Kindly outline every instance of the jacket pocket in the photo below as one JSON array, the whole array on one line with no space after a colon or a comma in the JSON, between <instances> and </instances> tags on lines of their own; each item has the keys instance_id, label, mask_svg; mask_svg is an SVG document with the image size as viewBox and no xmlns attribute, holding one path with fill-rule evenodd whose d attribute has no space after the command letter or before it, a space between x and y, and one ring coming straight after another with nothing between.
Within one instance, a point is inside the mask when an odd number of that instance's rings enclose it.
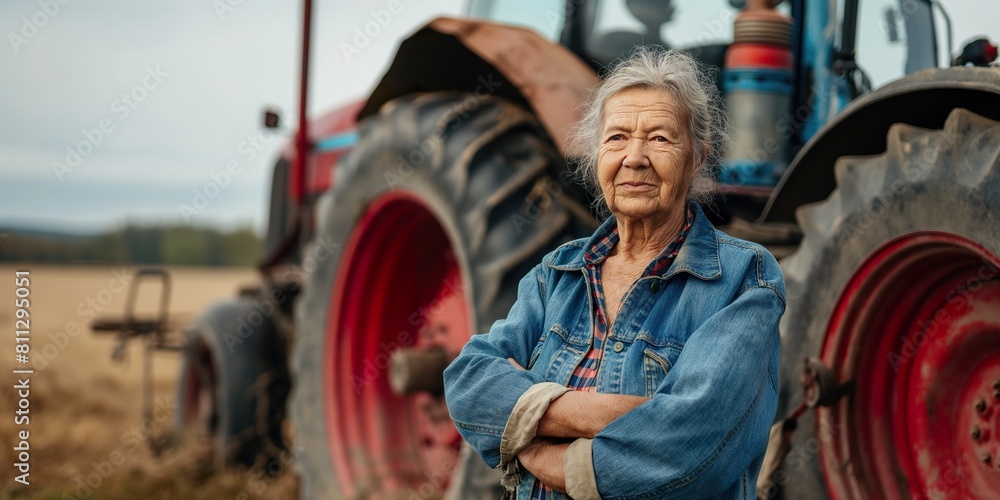
<instances>
[{"instance_id":1,"label":"jacket pocket","mask_svg":"<svg viewBox=\"0 0 1000 500\"><path fill-rule=\"evenodd\" d=\"M558 324L553 324L544 335L545 339L541 346L532 353L532 371L543 375L545 380L564 384L568 381L572 371L583 357L590 345L573 342L577 339Z\"/></svg>"},{"instance_id":2,"label":"jacket pocket","mask_svg":"<svg viewBox=\"0 0 1000 500\"><path fill-rule=\"evenodd\" d=\"M543 349L542 349L549 335L550 330L546 330L541 336L534 347L529 359L527 366L525 367L527 370L531 370L535 364L541 353Z\"/></svg>"},{"instance_id":3,"label":"jacket pocket","mask_svg":"<svg viewBox=\"0 0 1000 500\"><path fill-rule=\"evenodd\" d=\"M656 392L658 388L669 371L671 364L669 360L668 352L671 348L660 348L646 347L643 352L643 369L645 381L645 393L646 397L652 397Z\"/></svg>"}]
</instances>

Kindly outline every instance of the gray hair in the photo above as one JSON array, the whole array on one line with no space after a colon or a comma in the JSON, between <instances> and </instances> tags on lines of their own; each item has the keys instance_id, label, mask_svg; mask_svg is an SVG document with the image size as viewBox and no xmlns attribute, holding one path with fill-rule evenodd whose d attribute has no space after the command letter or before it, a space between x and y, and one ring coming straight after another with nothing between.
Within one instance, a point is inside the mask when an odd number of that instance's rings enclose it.
<instances>
[{"instance_id":1,"label":"gray hair","mask_svg":"<svg viewBox=\"0 0 1000 500\"><path fill-rule=\"evenodd\" d=\"M714 81L714 71L685 52L654 47L639 46L613 64L610 70L584 103L582 115L570 136L568 152L570 156L578 159L577 175L595 194L600 211L606 212L606 203L597 178L597 158L600 147L604 108L609 99L620 91L632 88L664 89L672 93L687 112L689 133L694 153L694 166L702 164L702 169L687 193L687 199L702 203L710 201L715 191L716 168L728 142L730 125L723 107L723 101Z\"/></svg>"}]
</instances>

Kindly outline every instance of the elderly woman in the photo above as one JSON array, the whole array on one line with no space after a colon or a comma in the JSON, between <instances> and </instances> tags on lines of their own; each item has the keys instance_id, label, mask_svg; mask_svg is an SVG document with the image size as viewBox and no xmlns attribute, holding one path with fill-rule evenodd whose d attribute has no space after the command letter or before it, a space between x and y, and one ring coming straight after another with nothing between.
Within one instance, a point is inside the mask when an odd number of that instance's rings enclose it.
<instances>
[{"instance_id":1,"label":"elderly woman","mask_svg":"<svg viewBox=\"0 0 1000 500\"><path fill-rule=\"evenodd\" d=\"M724 142L725 121L717 111L718 93L693 59L681 52L640 49L613 68L593 95L576 134L583 165L611 214L591 237L569 242L550 253L520 282L517 299L505 320L497 321L488 333L474 336L445 372L446 399L457 429L488 465L505 469L503 484L517 498L650 498L752 498L777 403L778 324L785 307L783 279L774 258L763 247L717 232L695 202L709 192L712 145Z\"/></svg>"}]
</instances>

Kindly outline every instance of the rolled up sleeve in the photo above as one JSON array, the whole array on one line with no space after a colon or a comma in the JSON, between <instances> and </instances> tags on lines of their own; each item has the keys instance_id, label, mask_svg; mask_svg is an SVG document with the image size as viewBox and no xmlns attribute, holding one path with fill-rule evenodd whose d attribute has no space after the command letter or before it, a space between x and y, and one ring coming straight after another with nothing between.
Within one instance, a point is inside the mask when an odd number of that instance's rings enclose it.
<instances>
[{"instance_id":1,"label":"rolled up sleeve","mask_svg":"<svg viewBox=\"0 0 1000 500\"><path fill-rule=\"evenodd\" d=\"M592 452L593 439L581 438L572 442L568 448L564 457L564 477L567 493L574 500L601 500L597 485Z\"/></svg>"},{"instance_id":2,"label":"rolled up sleeve","mask_svg":"<svg viewBox=\"0 0 1000 500\"><path fill-rule=\"evenodd\" d=\"M539 422L547 410L551 402L572 389L552 382L542 382L529 388L518 400L510 414L501 437L500 452L502 463L514 459L518 453L533 440L536 435Z\"/></svg>"},{"instance_id":3,"label":"rolled up sleeve","mask_svg":"<svg viewBox=\"0 0 1000 500\"><path fill-rule=\"evenodd\" d=\"M540 338L543 328L545 306L541 265L538 265L519 282L517 298L506 319L495 322L488 333L473 336L459 355L444 372L445 395L450 414L459 432L488 465L495 468L513 456L520 449L512 439L520 439L529 433L533 437L539 416L533 418L540 405L542 413L554 397L554 389L544 382L541 375L513 367L506 358L513 358L522 366L527 366L531 351ZM542 384L521 403L522 411L515 416L515 409L522 397L537 384ZM513 414L514 422L506 433Z\"/></svg>"},{"instance_id":4,"label":"rolled up sleeve","mask_svg":"<svg viewBox=\"0 0 1000 500\"><path fill-rule=\"evenodd\" d=\"M760 287L747 290L701 325L688 339L676 362L652 399L606 426L591 443L581 444L573 454L566 457L566 484L568 490L584 492L593 497L590 487L595 484L604 499L664 497L677 498L701 498L717 496L735 484L741 476L764 452L777 404L776 375L779 345L778 323L784 310L784 299L772 288ZM586 466L588 457L593 467L588 471Z\"/></svg>"}]
</instances>

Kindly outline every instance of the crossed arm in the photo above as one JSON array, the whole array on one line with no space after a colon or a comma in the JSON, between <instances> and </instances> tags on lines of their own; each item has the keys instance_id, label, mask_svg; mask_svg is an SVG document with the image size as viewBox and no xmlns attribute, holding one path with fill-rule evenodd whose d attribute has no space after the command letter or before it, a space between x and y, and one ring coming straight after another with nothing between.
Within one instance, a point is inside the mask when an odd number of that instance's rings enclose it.
<instances>
[{"instance_id":1,"label":"crossed arm","mask_svg":"<svg viewBox=\"0 0 1000 500\"><path fill-rule=\"evenodd\" d=\"M523 467L533 474L541 482L560 492L566 492L564 467L566 452L571 444L554 442L551 438L592 438L606 426L613 421L649 400L649 398L629 395L569 391L551 402L539 421L535 439L519 452L517 456ZM515 367L524 370L514 359L507 358Z\"/></svg>"},{"instance_id":2,"label":"crossed arm","mask_svg":"<svg viewBox=\"0 0 1000 500\"><path fill-rule=\"evenodd\" d=\"M557 490L574 489L570 494L580 498L598 498L598 481L621 497L712 497L739 485L738 481L763 454L777 403L778 323L785 306L780 286L757 286L742 291L730 304L712 314L692 332L656 395L651 399L615 394L577 392L547 380L537 371L525 371L507 361L511 357L524 364L544 329L544 302L537 270L523 278L509 319L496 322L487 334L474 336L445 372L445 386L450 412L457 429L490 467L502 466L515 457L540 481ZM544 404L528 405L532 411L522 411L520 402L539 392L545 393ZM647 427L649 422L657 422L657 432L638 436L636 430ZM556 443L551 438L575 438L569 445ZM655 478L649 474L655 465Z\"/></svg>"},{"instance_id":3,"label":"crossed arm","mask_svg":"<svg viewBox=\"0 0 1000 500\"><path fill-rule=\"evenodd\" d=\"M461 434L491 467L502 465L517 456L523 467L544 483L562 492L566 490L565 457L570 445L556 443L553 438L576 438L576 445L588 442L613 421L646 402L647 398L625 395L577 392L546 382L540 374L525 370L520 364L531 358L531 352L544 328L544 298L539 265L519 282L517 299L506 319L496 322L487 334L474 336L445 372L445 389L451 416ZM545 408L535 407L530 423L522 428L515 445L506 433L507 427L518 429L511 420L519 405L508 395L533 393L540 388L551 396L543 400ZM590 457L589 448L578 455ZM536 414L539 409L545 412L541 415ZM593 470L588 473L592 482Z\"/></svg>"}]
</instances>

